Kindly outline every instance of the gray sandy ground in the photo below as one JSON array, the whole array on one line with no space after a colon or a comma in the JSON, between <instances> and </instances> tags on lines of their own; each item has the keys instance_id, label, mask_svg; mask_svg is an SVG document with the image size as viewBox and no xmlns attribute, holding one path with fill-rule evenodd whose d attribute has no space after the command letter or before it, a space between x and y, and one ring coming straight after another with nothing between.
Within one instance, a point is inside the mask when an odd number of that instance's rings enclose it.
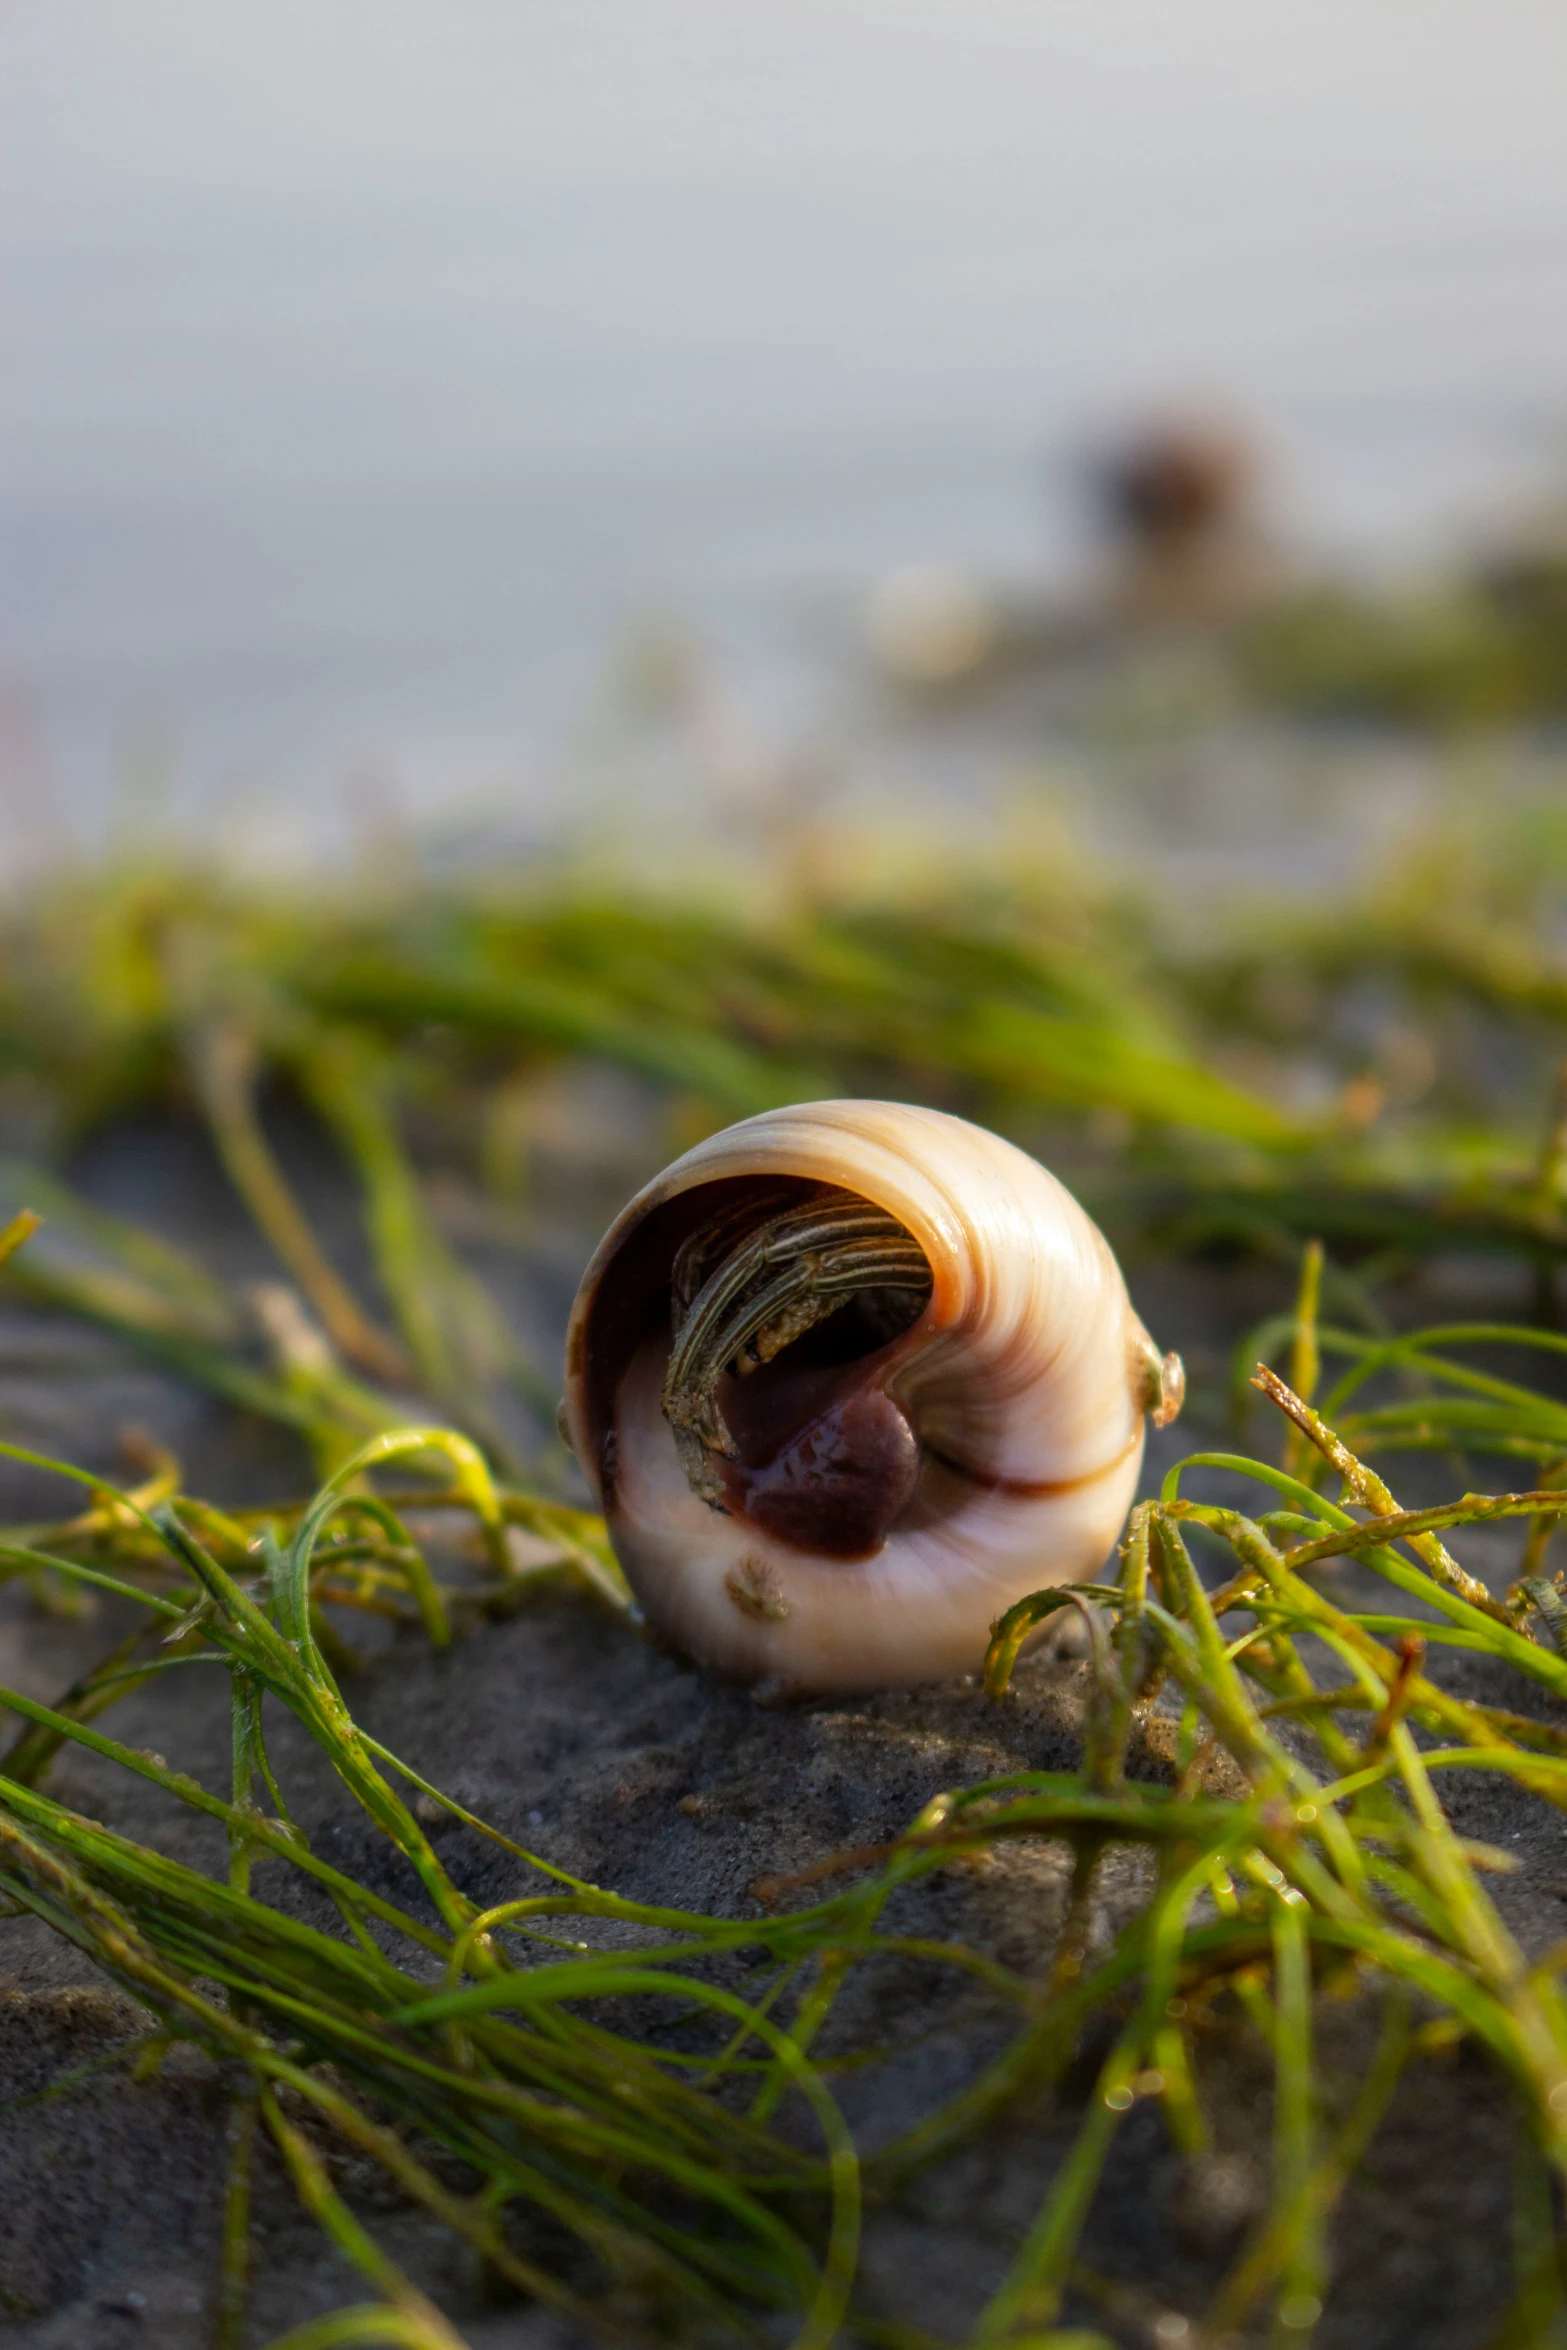
<instances>
[{"instance_id":1,"label":"gray sandy ground","mask_svg":"<svg viewBox=\"0 0 1567 2350\"><path fill-rule=\"evenodd\" d=\"M381 1652L349 1692L369 1728L472 1809L586 1878L662 1903L755 1915L755 1880L894 1833L938 1790L1019 1768L1074 1766L1086 1667L1070 1655L1035 1655L1002 1706L967 1681L851 1701L775 1704L717 1685L658 1651L596 1601L558 1586L443 1656L410 1637ZM221 2083L188 2052L141 2080L115 2068L56 2098L0 2112L0 2334L23 2350L196 2350L208 2340L226 2125ZM1319 2336L1325 2350L1480 2350L1512 2291L1512 2117L1495 2073L1468 2048L1417 2069L1402 2090L1334 2229L1336 2280ZM1199 2310L1266 2193L1270 2074L1262 2049L1238 2020L1220 2018L1201 2052L1214 2151L1183 2162L1146 2104L1122 2128L1082 2251L1111 2294L1071 2312L1130 2346L1180 2344L1179 2313ZM1094 2049L1053 2096L1035 2100L868 2218L864 2306L947 2338L960 2338L999 2277L1077 2123ZM135 1423L177 1445L194 1488L237 1500L299 1490L305 1472L287 1440L173 1387L94 1334L13 1309L0 1324L0 1403L8 1435L112 1470L117 1429ZM835 2027L844 2045L871 2040L896 2052L873 2074L845 2076L844 2101L864 2144L879 2143L960 2085L1000 2042L1006 2020L959 1976L891 1961L857 1978ZM35 1920L0 1921L0 2101L28 2097L146 2028L132 2004ZM903 1895L894 1922L906 1933L965 1939L1031 1975L1047 1967L1065 1896L1064 1855L1035 1845L929 1880ZM79 1172L97 1194L190 1239L230 1278L270 1272L192 1131L148 1126L100 1145ZM391 2251L449 2310L475 2350L542 2350L564 2340L555 2322L504 2294L378 2181L347 2164L339 2181ZM1509 1923L1532 1952L1567 1930L1567 1820L1478 1775L1456 1799L1461 1828L1517 1856L1516 1872L1490 1881ZM1283 1296L1283 1275L1151 1268L1136 1287L1150 1326L1189 1354L1199 1393L1217 1391L1232 1338ZM363 2294L268 2167L259 2191L253 2341ZM552 1221L548 1196L529 1250L480 1254L542 1355L600 1219L636 1170L608 1166L595 1193L573 1176L574 1217ZM116 1733L221 1787L229 1765L225 1678L197 1670L125 1702ZM322 1854L406 1899L402 1862L342 1797L305 1738L280 1720L273 1744L299 1817ZM222 1866L211 1828L93 1757L67 1752L48 1782L60 1799L198 1865ZM35 1616L13 1588L0 1595L0 1679L54 1697L117 1636L112 1604L86 1622ZM1324 2007L1320 2053L1329 2112L1345 2110L1366 2065L1377 2021L1363 1999ZM458 1825L437 1831L454 1878L485 1904L519 1891L520 1866ZM358 1247L351 1206L304 1136L284 1134L302 1188L345 1264ZM1107 1940L1144 1895L1139 1863L1119 1855L1102 1872L1093 1935ZM1505 1704L1539 1704L1499 1669L1456 1658L1447 1677ZM52 1506L35 1477L6 1469L0 1511L9 1519ZM257 1889L314 1917L312 1888L267 1863ZM1503 1583L1511 1553L1500 1535L1465 1558ZM1168 1750L1155 1723L1133 1764L1158 1774ZM1192 1446L1201 1424L1160 1439L1161 1462Z\"/></svg>"}]
</instances>

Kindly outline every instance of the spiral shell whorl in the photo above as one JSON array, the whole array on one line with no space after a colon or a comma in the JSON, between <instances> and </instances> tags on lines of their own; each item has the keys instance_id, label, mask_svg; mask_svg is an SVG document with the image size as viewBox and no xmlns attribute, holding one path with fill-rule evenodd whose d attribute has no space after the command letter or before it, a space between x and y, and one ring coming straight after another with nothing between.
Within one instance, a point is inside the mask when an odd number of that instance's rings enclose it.
<instances>
[{"instance_id":1,"label":"spiral shell whorl","mask_svg":"<svg viewBox=\"0 0 1567 2350\"><path fill-rule=\"evenodd\" d=\"M649 1185L616 1221L585 1273L568 1336L567 1421L575 1450L605 1509L618 1552L648 1617L700 1660L743 1679L769 1675L812 1688L857 1687L978 1666L991 1620L1029 1588L1093 1575L1118 1534L1140 1467L1151 1350L1107 1243L1052 1175L1013 1146L944 1112L850 1099L763 1113L699 1144ZM657 1403L659 1366L667 1356L667 1304L658 1338L662 1231L699 1212L688 1196L711 1185L782 1177L837 1186L888 1212L918 1241L934 1277L923 1312L877 1362L877 1379L913 1427L923 1463L919 1501L866 1558L816 1557L707 1506L690 1491Z\"/></svg>"}]
</instances>

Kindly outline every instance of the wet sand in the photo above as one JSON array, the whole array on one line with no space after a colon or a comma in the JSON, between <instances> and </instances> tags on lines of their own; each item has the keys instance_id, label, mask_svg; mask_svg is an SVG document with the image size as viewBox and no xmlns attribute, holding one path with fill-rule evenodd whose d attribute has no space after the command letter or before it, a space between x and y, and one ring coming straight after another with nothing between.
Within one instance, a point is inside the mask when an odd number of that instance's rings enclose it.
<instances>
[{"instance_id":1,"label":"wet sand","mask_svg":"<svg viewBox=\"0 0 1567 2350\"><path fill-rule=\"evenodd\" d=\"M1070 1768L1076 1762L1086 1666L1073 1656L1035 1655L1020 1667L1014 1699L991 1705L972 1680L858 1699L776 1704L709 1682L593 1599L557 1585L442 1656L411 1636L389 1644L347 1690L366 1726L468 1806L573 1871L639 1898L754 1915L756 1880L896 1833L936 1791L1019 1768ZM208 2341L224 2161L225 2101L213 2067L186 2051L140 2083L120 2071L8 2116L0 2137L0 2336L30 2350L197 2349ZM1490 2064L1466 2048L1413 2069L1347 2200L1333 2234L1336 2279L1318 2337L1325 2350L1479 2350L1512 2292L1512 2116ZM1146 2104L1123 2125L1082 2249L1085 2267L1115 2282L1110 2307L1074 2297L1068 2316L1129 2346L1180 2343L1170 2313L1199 2311L1266 2195L1270 2070L1257 2040L1236 2020L1208 2033L1201 2058L1214 2150L1183 2160ZM868 2214L862 2305L950 2340L963 2336L1004 2267L1080 2117L1098 2043L1091 2043L1057 2094L1033 2097L972 2146ZM8 1436L114 1471L117 1430L134 1422L181 1450L191 1488L238 1501L301 1490L306 1474L288 1439L179 1390L94 1333L13 1307L0 1320L0 1400ZM960 1975L891 1960L857 1975L833 2027L835 2045L877 2043L897 2052L873 2073L844 2075L843 2100L864 2146L875 2146L949 2094L1000 2044L1008 2019ZM24 2097L146 2027L131 2003L35 1919L0 1921L0 2098ZM965 1939L1031 1976L1047 1970L1065 1896L1065 1853L1035 1844L929 1879L901 1895L894 1920L903 1933ZM193 1130L149 1124L99 1144L77 1171L92 1192L177 1232L231 1278L268 1269ZM1148 1474L1219 1429L1201 1418L1233 1339L1284 1296L1282 1272L1153 1267L1133 1280L1149 1326L1191 1358L1198 1415L1156 1439ZM557 2320L503 2295L437 2230L349 2163L337 2176L388 2249L447 2309L474 2350L514 2350L565 2339ZM1527 1950L1543 1951L1567 1925L1567 1824L1498 1779L1448 1782L1460 1828L1517 1855L1518 1871L1487 1883ZM364 2294L266 2163L259 2195L253 2342ZM559 1326L576 1267L633 1168L606 1166L597 1199L577 1181L574 1218L542 1200L534 1245L508 1254L507 1301L542 1345ZM229 1771L226 1678L195 1670L127 1700L109 1726L219 1788ZM145 1783L68 1750L47 1781L59 1799L197 1865L222 1868L221 1839ZM404 1867L338 1789L301 1732L280 1720L273 1755L315 1849L405 1899ZM110 1646L119 1628L113 1602L86 1621L41 1617L14 1587L0 1593L0 1677L47 1699ZM1329 2116L1344 2112L1365 2071L1377 2018L1365 1999L1319 2005L1320 2062ZM440 1829L442 1858L464 1890L488 1904L524 1890L520 1865L455 1824ZM304 1136L282 1137L308 1205L353 1270L353 1210ZM1144 1898L1142 1863L1118 1853L1103 1869L1092 1933L1105 1941ZM1441 1677L1496 1702L1540 1709L1540 1695L1497 1668L1445 1652ZM35 1475L6 1468L0 1506L8 1520L50 1505ZM314 1919L312 1888L263 1863L256 1889ZM1465 1561L1505 1584L1512 1552L1503 1535L1466 1543ZM1132 1757L1135 1771L1163 1773L1170 1726L1155 1720Z\"/></svg>"}]
</instances>

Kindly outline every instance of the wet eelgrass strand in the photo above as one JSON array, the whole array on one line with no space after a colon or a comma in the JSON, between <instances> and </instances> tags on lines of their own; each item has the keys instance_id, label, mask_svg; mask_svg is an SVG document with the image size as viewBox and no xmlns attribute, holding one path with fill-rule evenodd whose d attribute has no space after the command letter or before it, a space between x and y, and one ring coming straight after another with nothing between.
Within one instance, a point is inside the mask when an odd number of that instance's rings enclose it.
<instances>
[{"instance_id":1,"label":"wet eelgrass strand","mask_svg":"<svg viewBox=\"0 0 1567 2350\"><path fill-rule=\"evenodd\" d=\"M226 874L131 863L72 873L0 910L0 1055L48 1164L4 1162L0 1191L44 1209L52 1231L18 1276L197 1378L307 1430L344 1418L352 1441L403 1418L413 1391L503 1456L526 1448L502 1405L511 1395L545 1428L554 1398L452 1248L409 1145L411 1118L442 1135L450 1173L483 1194L490 1112L528 1127L530 1092L562 1066L594 1062L631 1075L685 1136L780 1102L843 1092L933 1101L1069 1155L1075 1184L1121 1244L1290 1254L1310 1235L1348 1256L1373 1248L1409 1265L1457 1248L1495 1251L1547 1271L1567 1254L1558 1065L1567 1046L1567 976L1558 953L1567 843L1532 805L1430 827L1330 905L1204 922L1196 942L1174 908L1053 862L941 859L940 877L871 891L863 856L810 892L747 908L742 891L678 896L521 875L413 881L402 891L267 889ZM89 1205L62 1183L58 1163L72 1142L115 1117L176 1102L191 1108L336 1360L335 1378L298 1345L259 1364L255 1314L185 1252ZM282 1093L310 1106L360 1189L378 1297L363 1297L313 1228L278 1146L272 1113ZM1335 1315L1352 1274L1331 1267ZM1385 1042L1365 1043L1369 996Z\"/></svg>"}]
</instances>

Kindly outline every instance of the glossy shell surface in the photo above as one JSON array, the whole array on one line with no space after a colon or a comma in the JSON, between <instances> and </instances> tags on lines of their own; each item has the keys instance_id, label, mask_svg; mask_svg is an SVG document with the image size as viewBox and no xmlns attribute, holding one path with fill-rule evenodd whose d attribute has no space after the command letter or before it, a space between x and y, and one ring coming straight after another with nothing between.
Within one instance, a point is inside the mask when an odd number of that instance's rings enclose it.
<instances>
[{"instance_id":1,"label":"glossy shell surface","mask_svg":"<svg viewBox=\"0 0 1567 2350\"><path fill-rule=\"evenodd\" d=\"M1045 1584L1093 1579L1117 1540L1136 1487L1159 1357L1132 1308L1111 1249L1083 1209L1048 1171L1013 1145L945 1112L850 1099L770 1111L712 1136L675 1162L628 1204L596 1251L580 1286L568 1335L566 1426L644 1615L672 1644L721 1674L809 1690L860 1689L979 1668L994 1619L1019 1597ZM906 1506L859 1556L790 1539L698 1497L689 1484L661 1400L670 1347L670 1275L676 1249L718 1202L732 1203L779 1181L836 1186L889 1213L918 1243L931 1269L931 1294L910 1326L837 1376L856 1408L844 1425L906 1425L916 1451Z\"/></svg>"}]
</instances>

